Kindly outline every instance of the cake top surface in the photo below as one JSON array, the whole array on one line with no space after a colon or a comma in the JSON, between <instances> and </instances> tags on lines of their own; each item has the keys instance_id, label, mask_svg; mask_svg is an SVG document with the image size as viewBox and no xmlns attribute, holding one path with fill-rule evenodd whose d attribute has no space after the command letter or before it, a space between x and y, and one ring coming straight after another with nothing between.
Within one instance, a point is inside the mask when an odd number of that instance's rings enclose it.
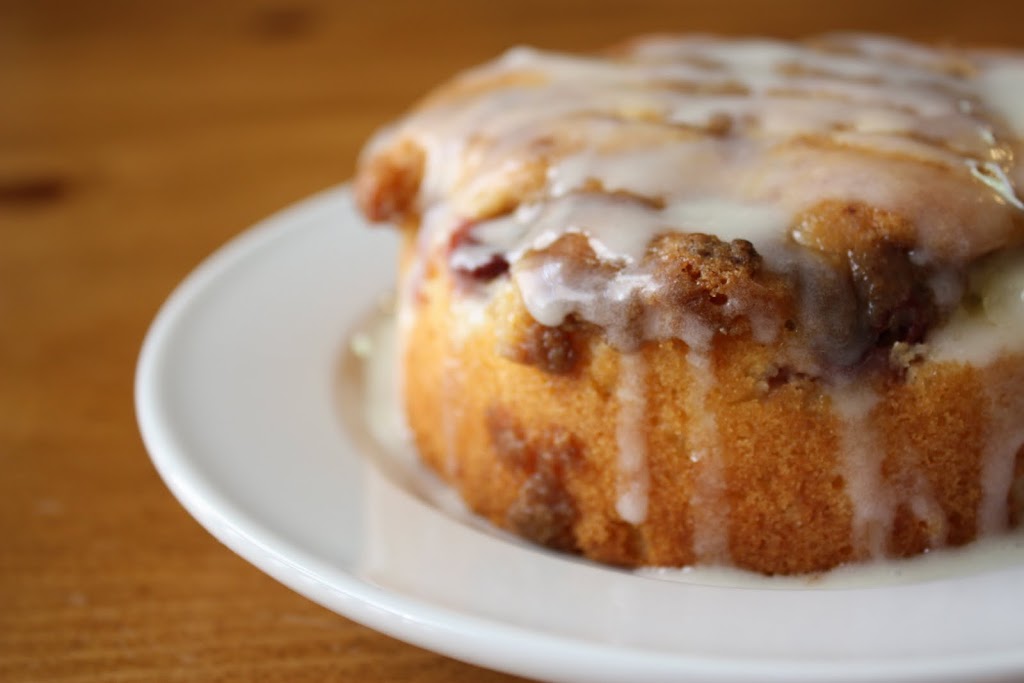
<instances>
[{"instance_id":1,"label":"cake top surface","mask_svg":"<svg viewBox=\"0 0 1024 683\"><path fill-rule=\"evenodd\" d=\"M446 249L452 268L484 282L507 272L519 286L529 311L543 324L557 324L568 315L579 315L612 331L623 327L625 308L666 284L655 275L666 251L651 248L666 234L711 236L724 243L749 242L757 262L751 271L788 277L792 288L805 290L846 288L856 312L829 333L856 358L864 345L922 335L918 328L961 300L967 268L981 257L1024 243L1024 164L1024 55L1003 52L928 48L896 39L859 35L831 35L800 42L706 37L646 37L594 58L519 48L461 75L431 94L407 117L379 133L364 151L357 180L357 199L370 219L418 224L422 250ZM746 318L752 329L767 300L733 288L727 314ZM922 294L915 283L873 302L871 291L892 269L929 288ZM668 332L648 329L642 337L686 337L677 326ZM915 306L933 312L904 314Z\"/></svg>"}]
</instances>

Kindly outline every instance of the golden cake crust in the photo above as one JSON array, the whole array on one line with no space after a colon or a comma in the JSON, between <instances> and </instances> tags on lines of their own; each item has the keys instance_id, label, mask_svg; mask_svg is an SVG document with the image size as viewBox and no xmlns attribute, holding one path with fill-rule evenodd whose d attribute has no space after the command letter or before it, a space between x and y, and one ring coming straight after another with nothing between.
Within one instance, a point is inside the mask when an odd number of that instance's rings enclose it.
<instances>
[{"instance_id":1,"label":"golden cake crust","mask_svg":"<svg viewBox=\"0 0 1024 683\"><path fill-rule=\"evenodd\" d=\"M640 352L647 368L646 413L641 428L646 444L649 501L645 520L637 525L624 521L617 510L620 490L616 428L623 405L616 399L623 355L593 333L577 340L572 370L560 372L497 353L512 338L539 334L513 289L494 296L485 314L487 321L464 335L451 299L455 286L441 267L423 284L420 312L409 333L404 362L406 411L421 457L457 489L469 507L497 525L542 545L622 566L681 566L699 563L731 565L769 574L808 573L879 556L904 557L946 545L960 545L978 537L978 513L985 488L981 478L991 420L985 408L992 392L1016 392L1024 379L1024 354L1008 356L984 370L948 362L913 361L907 369L877 377L878 400L866 424L885 445L877 486L886 491L885 512L857 529L841 457L840 428L828 391L811 378L781 375L770 350L741 334L716 344L712 356L716 383L700 410L716 414L721 469L711 482L685 441L695 418L687 412L694 371L686 362L686 347L677 340L646 344ZM1015 489L1009 486L1001 508L1016 525L1023 507L1024 449L1014 453ZM719 527L695 539L695 525ZM690 502L703 496L704 511L695 513Z\"/></svg>"}]
</instances>

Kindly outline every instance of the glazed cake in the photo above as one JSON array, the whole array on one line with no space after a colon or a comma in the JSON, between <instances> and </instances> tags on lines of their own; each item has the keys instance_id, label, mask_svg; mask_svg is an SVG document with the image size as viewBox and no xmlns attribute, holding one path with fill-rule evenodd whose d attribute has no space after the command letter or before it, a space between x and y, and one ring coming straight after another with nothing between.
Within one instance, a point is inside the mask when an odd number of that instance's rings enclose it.
<instances>
[{"instance_id":1,"label":"glazed cake","mask_svg":"<svg viewBox=\"0 0 1024 683\"><path fill-rule=\"evenodd\" d=\"M367 218L396 225L404 234L398 309L405 411L420 454L480 516L537 543L621 566L727 565L773 574L823 571L844 563L913 555L1003 531L1019 523L1024 505L1024 167L1024 57L1008 53L934 49L888 38L840 35L793 43L701 37L648 37L589 58L519 48L453 79L368 143L354 189Z\"/></svg>"}]
</instances>

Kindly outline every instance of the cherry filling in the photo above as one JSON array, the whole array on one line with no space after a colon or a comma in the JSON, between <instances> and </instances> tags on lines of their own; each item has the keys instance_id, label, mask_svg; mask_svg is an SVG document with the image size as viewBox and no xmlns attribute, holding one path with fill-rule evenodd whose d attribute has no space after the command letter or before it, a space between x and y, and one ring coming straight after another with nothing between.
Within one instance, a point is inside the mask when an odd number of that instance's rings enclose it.
<instances>
[{"instance_id":1,"label":"cherry filling","mask_svg":"<svg viewBox=\"0 0 1024 683\"><path fill-rule=\"evenodd\" d=\"M467 220L460 223L452 233L449 242L449 264L453 272L460 278L461 284L469 285L489 282L505 273L509 270L509 263L500 249L479 241L473 234L473 230L479 223Z\"/></svg>"}]
</instances>

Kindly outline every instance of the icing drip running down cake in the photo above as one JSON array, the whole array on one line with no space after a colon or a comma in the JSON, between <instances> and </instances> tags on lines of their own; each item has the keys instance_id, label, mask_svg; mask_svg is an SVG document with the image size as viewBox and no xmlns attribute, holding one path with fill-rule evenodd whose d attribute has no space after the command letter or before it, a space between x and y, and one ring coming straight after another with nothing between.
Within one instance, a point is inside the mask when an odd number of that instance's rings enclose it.
<instances>
[{"instance_id":1,"label":"icing drip running down cake","mask_svg":"<svg viewBox=\"0 0 1024 683\"><path fill-rule=\"evenodd\" d=\"M820 571L845 563L912 555L1005 531L1024 515L1024 164L1024 56L997 52L937 50L887 38L839 35L796 43L692 37L645 37L593 58L519 49L459 76L427 97L410 115L378 134L363 152L356 183L357 200L368 219L396 224L404 234L398 316L405 409L420 455L482 516L536 543L622 566L730 565L776 575Z\"/></svg>"}]
</instances>

